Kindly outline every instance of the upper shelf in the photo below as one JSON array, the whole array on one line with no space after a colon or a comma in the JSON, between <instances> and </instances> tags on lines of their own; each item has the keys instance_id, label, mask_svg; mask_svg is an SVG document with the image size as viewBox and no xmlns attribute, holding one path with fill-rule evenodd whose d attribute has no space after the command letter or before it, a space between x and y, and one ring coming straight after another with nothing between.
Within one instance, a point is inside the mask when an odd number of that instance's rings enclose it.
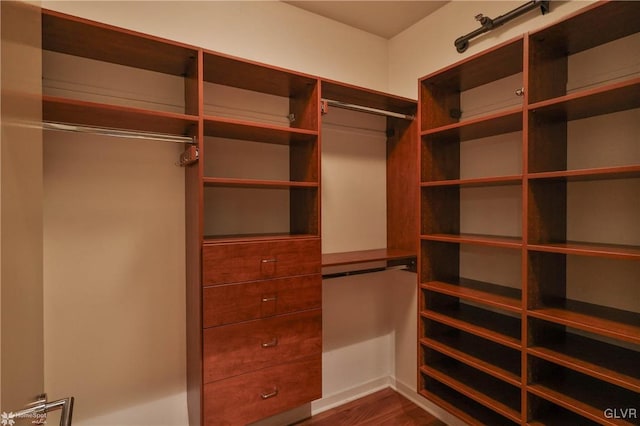
<instances>
[{"instance_id":1,"label":"upper shelf","mask_svg":"<svg viewBox=\"0 0 640 426\"><path fill-rule=\"evenodd\" d=\"M410 99L372 90L324 79L321 82L321 94L322 98L338 101L345 103L399 113L409 115L415 115L417 107L417 101Z\"/></svg>"},{"instance_id":2,"label":"upper shelf","mask_svg":"<svg viewBox=\"0 0 640 426\"><path fill-rule=\"evenodd\" d=\"M228 118L214 117L205 117L204 124L204 135L207 136L219 137L285 145L296 142L315 141L319 131L278 126L267 124L258 123Z\"/></svg>"},{"instance_id":3,"label":"upper shelf","mask_svg":"<svg viewBox=\"0 0 640 426\"><path fill-rule=\"evenodd\" d=\"M186 45L132 31L126 30L60 13L42 9L42 49L128 66L179 76L187 75L197 61L198 52L196 48Z\"/></svg>"},{"instance_id":4,"label":"upper shelf","mask_svg":"<svg viewBox=\"0 0 640 426\"><path fill-rule=\"evenodd\" d=\"M452 124L423 131L421 134L426 140L433 139L455 140L464 141L478 139L522 130L523 121L522 116L522 108L514 109L483 117Z\"/></svg>"},{"instance_id":5,"label":"upper shelf","mask_svg":"<svg viewBox=\"0 0 640 426\"><path fill-rule=\"evenodd\" d=\"M215 52L205 51L203 58L204 68L204 80L208 82L284 97L300 97L317 86L317 78L312 76L294 72L281 68L247 60Z\"/></svg>"},{"instance_id":6,"label":"upper shelf","mask_svg":"<svg viewBox=\"0 0 640 426\"><path fill-rule=\"evenodd\" d=\"M198 120L196 116L167 112L153 111L135 108L105 104L47 96L43 96L43 120L62 123L68 123L128 130L154 132L176 135L189 135L198 124Z\"/></svg>"}]
</instances>

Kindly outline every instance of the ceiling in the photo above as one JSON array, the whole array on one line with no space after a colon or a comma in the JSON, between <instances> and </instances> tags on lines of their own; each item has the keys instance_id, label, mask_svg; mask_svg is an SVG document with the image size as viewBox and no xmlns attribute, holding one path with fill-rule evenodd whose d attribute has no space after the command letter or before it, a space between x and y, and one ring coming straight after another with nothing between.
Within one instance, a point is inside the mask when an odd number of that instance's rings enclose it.
<instances>
[{"instance_id":1,"label":"ceiling","mask_svg":"<svg viewBox=\"0 0 640 426\"><path fill-rule=\"evenodd\" d=\"M283 1L294 6L325 17L388 39L396 35L447 3L447 1L334 1Z\"/></svg>"}]
</instances>

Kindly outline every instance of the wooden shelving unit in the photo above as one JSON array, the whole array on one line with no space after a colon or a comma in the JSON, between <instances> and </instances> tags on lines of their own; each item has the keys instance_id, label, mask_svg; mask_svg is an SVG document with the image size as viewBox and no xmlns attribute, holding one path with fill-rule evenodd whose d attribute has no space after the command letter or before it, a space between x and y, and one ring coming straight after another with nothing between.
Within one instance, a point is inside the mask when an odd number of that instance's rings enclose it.
<instances>
[{"instance_id":1,"label":"wooden shelving unit","mask_svg":"<svg viewBox=\"0 0 640 426\"><path fill-rule=\"evenodd\" d=\"M595 424L637 424L637 418L612 418L605 413L605 408L638 407L640 347L640 308L618 297L620 305L581 295L575 266L585 257L597 259L603 282L612 293L629 287L627 280L639 281L637 274L607 283L607 276L622 263L640 262L639 240L600 236L591 231L614 205L589 205L590 199L575 207L577 190L598 202L598 191L610 184L636 188L640 172L640 160L633 156L606 156L585 162L596 143L580 144L575 135L580 129L640 108L639 70L621 70L612 65L605 77L575 67L576 55L596 55L604 49L635 49L640 31L640 3L612 1L593 4L555 24L500 45L420 79L421 152L420 159L421 222L419 264L419 393L472 424L510 423L536 425ZM485 234L466 232L464 221L474 214L464 210L469 188L519 187L521 207L522 236L492 231ZM474 143L481 151L484 138L500 137L520 131L522 171L512 168L504 174L499 163L495 174L472 175L464 161L465 144ZM474 247L473 256L481 250L507 250L520 253L522 270L516 287L471 277L463 248ZM508 77L514 82L522 71L523 104L466 118L463 92L484 85L499 87L499 80ZM511 390L511 404L500 391L477 378L487 374Z\"/></svg>"}]
</instances>

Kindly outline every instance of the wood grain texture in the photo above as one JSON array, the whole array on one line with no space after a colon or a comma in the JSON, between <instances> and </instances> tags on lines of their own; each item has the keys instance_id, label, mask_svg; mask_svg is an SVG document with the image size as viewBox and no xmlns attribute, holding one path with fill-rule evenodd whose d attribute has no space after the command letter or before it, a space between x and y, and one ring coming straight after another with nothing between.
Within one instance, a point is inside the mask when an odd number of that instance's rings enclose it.
<instances>
[{"instance_id":1,"label":"wood grain texture","mask_svg":"<svg viewBox=\"0 0 640 426\"><path fill-rule=\"evenodd\" d=\"M319 274L321 258L319 237L311 239L297 239L289 241L272 241L222 244L205 244L203 248L203 282L204 286L291 276L314 274Z\"/></svg>"},{"instance_id":2,"label":"wood grain texture","mask_svg":"<svg viewBox=\"0 0 640 426\"><path fill-rule=\"evenodd\" d=\"M203 288L203 324L205 328L285 314L293 312L321 308L322 294L321 275L310 275L270 280L207 287Z\"/></svg>"},{"instance_id":3,"label":"wood grain texture","mask_svg":"<svg viewBox=\"0 0 640 426\"><path fill-rule=\"evenodd\" d=\"M309 419L296 423L296 426L361 426L370 425L407 426L446 426L443 422L391 389L387 388L314 416Z\"/></svg>"},{"instance_id":4,"label":"wood grain texture","mask_svg":"<svg viewBox=\"0 0 640 426\"><path fill-rule=\"evenodd\" d=\"M322 397L321 355L316 356L264 369L204 385L203 405L205 426L235 426L250 423L288 409L296 407ZM273 397L264 397L277 392Z\"/></svg>"},{"instance_id":5,"label":"wood grain texture","mask_svg":"<svg viewBox=\"0 0 640 426\"><path fill-rule=\"evenodd\" d=\"M322 313L320 309L306 311L205 329L203 335L203 382L207 383L295 360L321 354L322 350Z\"/></svg>"}]
</instances>

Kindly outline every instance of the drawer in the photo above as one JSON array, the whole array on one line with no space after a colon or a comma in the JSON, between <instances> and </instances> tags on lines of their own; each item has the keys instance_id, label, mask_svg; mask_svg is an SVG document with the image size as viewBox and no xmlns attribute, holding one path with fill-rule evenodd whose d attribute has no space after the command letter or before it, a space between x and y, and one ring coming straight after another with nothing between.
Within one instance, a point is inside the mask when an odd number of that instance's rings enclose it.
<instances>
[{"instance_id":1,"label":"drawer","mask_svg":"<svg viewBox=\"0 0 640 426\"><path fill-rule=\"evenodd\" d=\"M316 399L320 398L322 394L321 355L279 365L254 372L211 383L205 385L203 398L204 426L233 426L244 425L287 410L295 408Z\"/></svg>"},{"instance_id":2,"label":"drawer","mask_svg":"<svg viewBox=\"0 0 640 426\"><path fill-rule=\"evenodd\" d=\"M203 289L203 324L204 328L262 318L299 311L320 308L322 301L322 282L319 274L287 278L207 287Z\"/></svg>"},{"instance_id":3,"label":"drawer","mask_svg":"<svg viewBox=\"0 0 640 426\"><path fill-rule=\"evenodd\" d=\"M294 239L278 241L269 241L242 243L214 244L204 244L203 249L203 285L207 286L229 283L252 281L299 275L314 274L319 274L321 267L321 245L319 237L311 239Z\"/></svg>"},{"instance_id":4,"label":"drawer","mask_svg":"<svg viewBox=\"0 0 640 426\"><path fill-rule=\"evenodd\" d=\"M321 308L309 311L273 317L270 318L211 328L204 330L203 343L203 381L207 383L271 366L301 358L312 356L322 352L322 319Z\"/></svg>"}]
</instances>

